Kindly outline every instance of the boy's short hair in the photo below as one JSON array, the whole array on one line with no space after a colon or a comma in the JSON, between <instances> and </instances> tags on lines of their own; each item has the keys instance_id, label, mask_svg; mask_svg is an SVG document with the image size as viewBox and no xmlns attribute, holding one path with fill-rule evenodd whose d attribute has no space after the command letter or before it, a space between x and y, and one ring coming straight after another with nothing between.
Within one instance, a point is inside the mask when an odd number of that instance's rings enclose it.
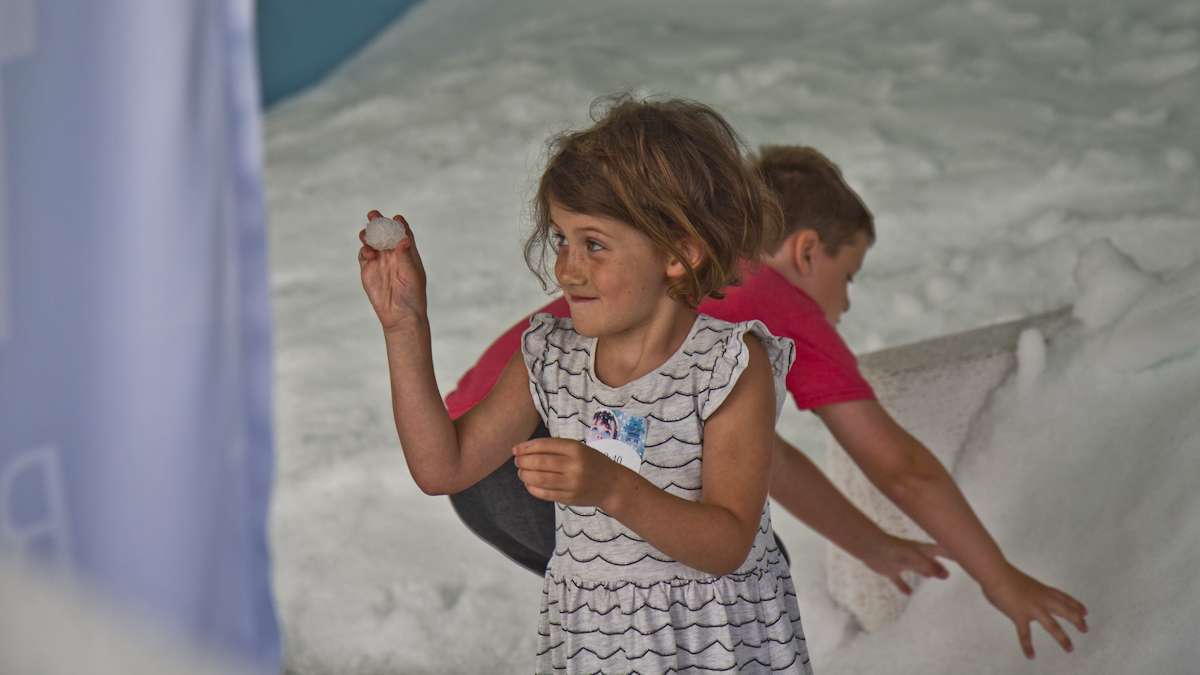
<instances>
[{"instance_id":1,"label":"boy's short hair","mask_svg":"<svg viewBox=\"0 0 1200 675\"><path fill-rule=\"evenodd\" d=\"M873 215L859 196L845 181L838 166L814 148L803 146L762 146L754 163L769 188L776 194L783 212L787 235L803 229L815 230L829 255L835 255L842 246L851 243L859 233L865 234L869 243L876 241Z\"/></svg>"},{"instance_id":2,"label":"boy's short hair","mask_svg":"<svg viewBox=\"0 0 1200 675\"><path fill-rule=\"evenodd\" d=\"M706 296L721 297L720 289L738 281L739 259L754 259L777 248L785 234L779 204L747 160L743 144L727 121L709 106L682 98L659 101L637 100L627 94L597 100L592 107L592 127L563 133L549 140L549 158L533 203L534 230L524 245L528 267L547 285L547 250L551 232L549 203L577 213L610 218L628 224L649 237L660 250L681 261L688 273L669 290L670 296L695 308ZM696 243L702 252L701 262L693 268L680 245L688 239Z\"/></svg>"}]
</instances>

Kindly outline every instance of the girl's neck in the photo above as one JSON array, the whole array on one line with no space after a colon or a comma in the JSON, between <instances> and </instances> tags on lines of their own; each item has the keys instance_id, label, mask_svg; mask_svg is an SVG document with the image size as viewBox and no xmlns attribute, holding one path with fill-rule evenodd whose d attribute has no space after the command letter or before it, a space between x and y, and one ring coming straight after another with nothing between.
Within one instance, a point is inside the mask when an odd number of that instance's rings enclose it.
<instances>
[{"instance_id":1,"label":"girl's neck","mask_svg":"<svg viewBox=\"0 0 1200 675\"><path fill-rule=\"evenodd\" d=\"M675 354L688 336L699 312L682 303L665 298L663 305L644 322L617 333L598 337L594 362L595 376L610 387L620 387L654 371Z\"/></svg>"}]
</instances>

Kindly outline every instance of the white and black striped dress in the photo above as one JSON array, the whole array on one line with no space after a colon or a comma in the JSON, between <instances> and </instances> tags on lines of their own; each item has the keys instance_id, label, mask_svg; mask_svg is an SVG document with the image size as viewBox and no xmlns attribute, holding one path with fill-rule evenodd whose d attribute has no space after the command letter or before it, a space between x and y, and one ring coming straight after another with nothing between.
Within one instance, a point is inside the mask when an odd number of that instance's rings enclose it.
<instances>
[{"instance_id":1,"label":"white and black striped dress","mask_svg":"<svg viewBox=\"0 0 1200 675\"><path fill-rule=\"evenodd\" d=\"M546 572L539 625L537 673L811 673L797 602L787 565L774 542L768 505L764 505L759 529L748 557L735 572L718 578L671 559L598 508L556 505L556 547ZM533 399L552 436L584 441L625 463L660 488L690 501L701 498L702 435L705 420L721 405L748 363L749 354L742 336L749 331L759 338L771 362L776 384L776 417L785 395L784 379L795 357L792 341L772 336L760 322L729 323L701 314L678 351L658 369L618 389L607 386L594 375L595 339L577 334L570 319L538 313L523 336L522 351L529 372Z\"/></svg>"}]
</instances>

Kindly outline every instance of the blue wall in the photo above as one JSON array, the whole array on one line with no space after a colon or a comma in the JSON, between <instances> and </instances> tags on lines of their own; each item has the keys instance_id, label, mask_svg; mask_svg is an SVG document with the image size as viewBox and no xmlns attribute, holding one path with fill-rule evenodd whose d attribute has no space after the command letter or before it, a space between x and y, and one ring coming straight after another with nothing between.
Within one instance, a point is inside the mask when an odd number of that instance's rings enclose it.
<instances>
[{"instance_id":1,"label":"blue wall","mask_svg":"<svg viewBox=\"0 0 1200 675\"><path fill-rule=\"evenodd\" d=\"M395 19L416 4L419 0L257 0L257 38L264 104L268 106L317 82L360 48Z\"/></svg>"}]
</instances>

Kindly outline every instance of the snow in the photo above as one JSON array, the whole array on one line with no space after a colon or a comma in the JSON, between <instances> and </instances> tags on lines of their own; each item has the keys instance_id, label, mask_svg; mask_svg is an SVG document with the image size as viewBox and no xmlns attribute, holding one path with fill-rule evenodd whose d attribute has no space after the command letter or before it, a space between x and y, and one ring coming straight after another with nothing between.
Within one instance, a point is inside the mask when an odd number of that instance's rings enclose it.
<instances>
[{"instance_id":1,"label":"snow","mask_svg":"<svg viewBox=\"0 0 1200 675\"><path fill-rule=\"evenodd\" d=\"M392 424L383 340L357 278L357 235L371 209L406 215L427 270L436 373L445 392L493 337L546 299L519 252L546 138L567 126L584 126L592 98L623 89L696 98L721 110L750 144L814 144L837 162L877 216L878 237L853 288L853 308L839 327L855 351L873 350L1075 304L1078 324L1039 349L1025 339L1024 373L999 387L963 450L956 478L1012 562L1088 604L1092 629L1068 656L1035 628L1036 662L1024 661L1011 626L957 567L948 581L924 583L898 622L873 634L860 633L825 591L822 542L776 510L777 528L789 547L816 672L1055 673L1189 672L1200 655L1194 636L1200 593L1193 563L1200 544L1200 506L1190 487L1200 465L1200 193L1196 157L1200 149L1200 6L1190 0L1045 4L1027 0L901 0L883 5L860 0L614 3L517 0L501 3L429 0L397 23L325 84L272 110L267 119L267 174L277 335L278 477L271 533L289 668L297 673L528 672L532 663L539 581L467 533L444 499L423 496L406 473ZM813 420L788 408L780 432L812 449Z\"/></svg>"},{"instance_id":2,"label":"snow","mask_svg":"<svg viewBox=\"0 0 1200 675\"><path fill-rule=\"evenodd\" d=\"M1018 338L1017 351L1017 369L1016 374L1018 391L1027 392L1032 388L1045 369L1046 349L1045 338L1040 331L1035 328L1030 328L1021 332Z\"/></svg>"},{"instance_id":3,"label":"snow","mask_svg":"<svg viewBox=\"0 0 1200 675\"><path fill-rule=\"evenodd\" d=\"M1138 268L1135 262L1116 248L1108 240L1099 240L1090 244L1081 252L1075 273L1076 284L1082 291L1074 303L1073 314L1088 328L1094 330L1108 325L1128 311L1153 280Z\"/></svg>"},{"instance_id":4,"label":"snow","mask_svg":"<svg viewBox=\"0 0 1200 675\"><path fill-rule=\"evenodd\" d=\"M370 220L365 229L364 240L367 245L379 251L394 249L406 236L402 225L393 219L384 217L378 217Z\"/></svg>"}]
</instances>

